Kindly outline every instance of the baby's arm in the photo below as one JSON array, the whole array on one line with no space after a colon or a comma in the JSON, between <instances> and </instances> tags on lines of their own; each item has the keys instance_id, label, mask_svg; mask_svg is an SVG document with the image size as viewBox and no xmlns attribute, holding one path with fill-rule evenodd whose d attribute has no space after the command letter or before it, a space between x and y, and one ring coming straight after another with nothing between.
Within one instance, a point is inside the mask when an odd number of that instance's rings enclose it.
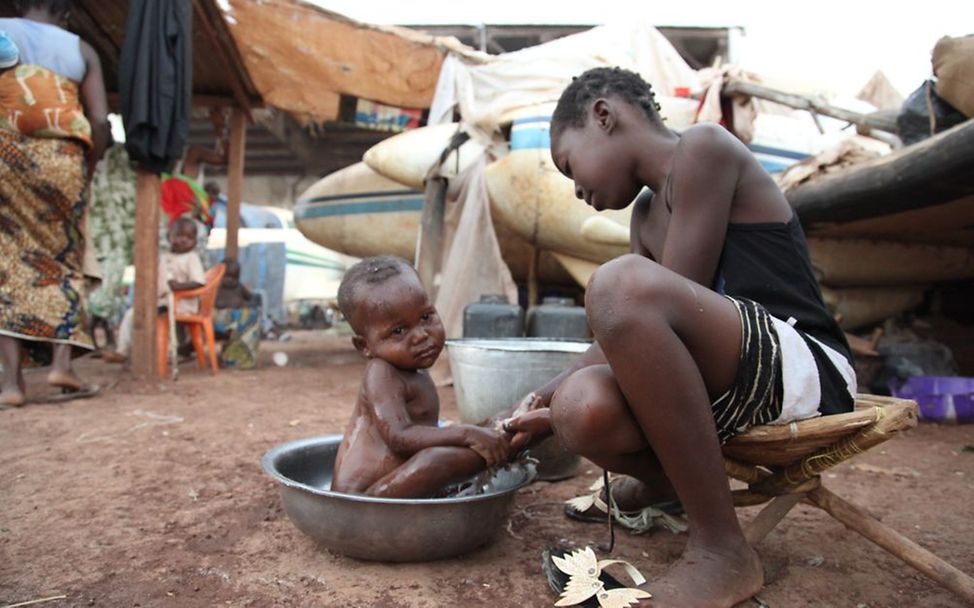
<instances>
[{"instance_id":1,"label":"baby's arm","mask_svg":"<svg viewBox=\"0 0 974 608\"><path fill-rule=\"evenodd\" d=\"M182 291L195 289L203 286L203 284L194 282L182 282L174 280L169 280L169 286L172 291Z\"/></svg>"},{"instance_id":2,"label":"baby's arm","mask_svg":"<svg viewBox=\"0 0 974 608\"><path fill-rule=\"evenodd\" d=\"M487 428L464 424L441 427L414 423L406 407L406 384L391 366L377 361L369 366L364 383L366 397L374 412L377 429L391 451L407 458L426 448L444 446L468 447L481 456L489 466L494 466L507 460L509 445L503 433Z\"/></svg>"}]
</instances>

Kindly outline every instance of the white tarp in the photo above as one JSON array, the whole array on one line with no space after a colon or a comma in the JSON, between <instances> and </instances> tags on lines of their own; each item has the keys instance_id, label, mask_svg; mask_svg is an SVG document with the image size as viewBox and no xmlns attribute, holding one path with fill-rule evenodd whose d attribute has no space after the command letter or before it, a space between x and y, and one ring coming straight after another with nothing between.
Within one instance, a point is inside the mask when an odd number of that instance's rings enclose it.
<instances>
[{"instance_id":1,"label":"white tarp","mask_svg":"<svg viewBox=\"0 0 974 608\"><path fill-rule=\"evenodd\" d=\"M515 109L540 103L556 101L571 79L589 68L619 66L637 72L652 85L658 95L673 96L679 87L698 92L701 87L697 72L690 67L662 34L648 23L638 20L629 22L609 24L518 51L496 56L462 56L452 52L444 59L429 115L429 125L452 121L454 108L458 109L463 122L489 132L497 125L504 114Z\"/></svg>"}]
</instances>

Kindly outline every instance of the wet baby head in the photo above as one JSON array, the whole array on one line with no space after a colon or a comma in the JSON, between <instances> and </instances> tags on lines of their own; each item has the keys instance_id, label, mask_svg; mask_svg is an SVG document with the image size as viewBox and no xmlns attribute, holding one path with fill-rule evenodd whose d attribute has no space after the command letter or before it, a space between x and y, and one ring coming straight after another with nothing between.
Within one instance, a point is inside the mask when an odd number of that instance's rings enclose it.
<instances>
[{"instance_id":1,"label":"wet baby head","mask_svg":"<svg viewBox=\"0 0 974 608\"><path fill-rule=\"evenodd\" d=\"M400 369L409 370L430 368L442 350L445 340L445 330L431 302L414 269L404 260L395 256L379 256L364 259L346 271L338 292L338 306L354 331L353 345L368 358L379 358Z\"/></svg>"},{"instance_id":2,"label":"wet baby head","mask_svg":"<svg viewBox=\"0 0 974 608\"><path fill-rule=\"evenodd\" d=\"M175 220L170 228L169 236L170 248L172 252L178 254L185 253L194 249L197 243L197 228L196 224L192 219L185 217L180 217Z\"/></svg>"},{"instance_id":3,"label":"wet baby head","mask_svg":"<svg viewBox=\"0 0 974 608\"><path fill-rule=\"evenodd\" d=\"M597 210L620 209L631 203L642 187L637 171L637 154L643 149L640 136L649 128L665 130L651 86L636 73L616 67L591 69L576 77L563 92L553 113L551 124L551 157L559 171L574 182L576 196Z\"/></svg>"}]
</instances>

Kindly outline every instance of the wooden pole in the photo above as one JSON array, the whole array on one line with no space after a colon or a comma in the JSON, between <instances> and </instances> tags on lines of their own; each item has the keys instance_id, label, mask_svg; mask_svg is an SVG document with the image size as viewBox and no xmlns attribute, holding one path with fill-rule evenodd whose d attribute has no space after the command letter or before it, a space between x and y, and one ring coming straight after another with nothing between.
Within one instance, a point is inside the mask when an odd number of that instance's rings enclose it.
<instances>
[{"instance_id":1,"label":"wooden pole","mask_svg":"<svg viewBox=\"0 0 974 608\"><path fill-rule=\"evenodd\" d=\"M935 581L952 591L969 603L974 604L974 579L917 544L886 526L871 516L861 508L846 501L823 487L820 487L808 493L809 500L849 528L857 532Z\"/></svg>"},{"instance_id":2,"label":"wooden pole","mask_svg":"<svg viewBox=\"0 0 974 608\"><path fill-rule=\"evenodd\" d=\"M238 232L240 225L240 214L244 168L244 159L246 144L246 130L247 118L244 109L235 107L231 118L229 150L228 159L227 220L225 251L225 258L237 258L238 252Z\"/></svg>"},{"instance_id":3,"label":"wooden pole","mask_svg":"<svg viewBox=\"0 0 974 608\"><path fill-rule=\"evenodd\" d=\"M435 300L437 288L436 278L440 271L442 261L445 203L447 184L446 178L432 177L426 181L425 198L416 250L416 264L417 272L424 286L430 295L431 300Z\"/></svg>"},{"instance_id":4,"label":"wooden pole","mask_svg":"<svg viewBox=\"0 0 974 608\"><path fill-rule=\"evenodd\" d=\"M134 265L136 269L131 358L132 370L138 376L157 377L159 373L156 354L156 325L158 289L159 243L160 209L159 205L160 179L156 173L139 170L137 174Z\"/></svg>"},{"instance_id":5,"label":"wooden pole","mask_svg":"<svg viewBox=\"0 0 974 608\"><path fill-rule=\"evenodd\" d=\"M856 165L801 185L786 193L786 197L806 227L811 223L843 223L922 208L953 201L974 194L974 173L970 170L974 162L974 120L969 120L948 130L882 157Z\"/></svg>"},{"instance_id":6,"label":"wooden pole","mask_svg":"<svg viewBox=\"0 0 974 608\"><path fill-rule=\"evenodd\" d=\"M814 115L819 114L828 116L854 124L861 135L877 136L874 131L897 134L897 127L895 121L879 115L865 114L848 110L825 103L809 97L784 92L753 83L737 80L730 80L722 89L723 95L743 95L756 97L798 109L808 111ZM883 139L882 134L878 138Z\"/></svg>"},{"instance_id":7,"label":"wooden pole","mask_svg":"<svg viewBox=\"0 0 974 608\"><path fill-rule=\"evenodd\" d=\"M532 252L528 275L528 307L530 308L539 305L539 292L540 294L539 280L540 248L532 246Z\"/></svg>"}]
</instances>

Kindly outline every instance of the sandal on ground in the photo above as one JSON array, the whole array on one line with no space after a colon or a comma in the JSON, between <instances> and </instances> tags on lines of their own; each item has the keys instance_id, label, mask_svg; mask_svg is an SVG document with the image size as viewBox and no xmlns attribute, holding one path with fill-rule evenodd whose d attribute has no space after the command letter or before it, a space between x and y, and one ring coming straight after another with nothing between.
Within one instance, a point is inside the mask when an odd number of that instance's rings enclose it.
<instances>
[{"instance_id":1,"label":"sandal on ground","mask_svg":"<svg viewBox=\"0 0 974 608\"><path fill-rule=\"evenodd\" d=\"M621 511L614 503L612 509L615 522L636 533L644 533L657 526L665 527L676 533L687 530L686 524L676 517L683 513L682 503L678 500L660 502L634 511ZM564 509L565 515L572 519L588 523L606 523L608 519L609 507L602 497L604 482L601 477L590 487L591 493L567 500Z\"/></svg>"},{"instance_id":2,"label":"sandal on ground","mask_svg":"<svg viewBox=\"0 0 974 608\"><path fill-rule=\"evenodd\" d=\"M101 390L101 386L97 385L85 385L80 388L66 387L61 387L61 392L47 395L37 400L36 403L57 403L93 397L99 394Z\"/></svg>"},{"instance_id":3,"label":"sandal on ground","mask_svg":"<svg viewBox=\"0 0 974 608\"><path fill-rule=\"evenodd\" d=\"M644 583L645 579L637 569L624 560L598 560L593 550L588 547L573 550L556 547L550 547L542 552L542 568L550 587L561 596L554 606L580 606L584 608L622 608L651 597L649 593L642 590L628 587L612 575L603 570L613 564L622 566L636 586Z\"/></svg>"}]
</instances>

